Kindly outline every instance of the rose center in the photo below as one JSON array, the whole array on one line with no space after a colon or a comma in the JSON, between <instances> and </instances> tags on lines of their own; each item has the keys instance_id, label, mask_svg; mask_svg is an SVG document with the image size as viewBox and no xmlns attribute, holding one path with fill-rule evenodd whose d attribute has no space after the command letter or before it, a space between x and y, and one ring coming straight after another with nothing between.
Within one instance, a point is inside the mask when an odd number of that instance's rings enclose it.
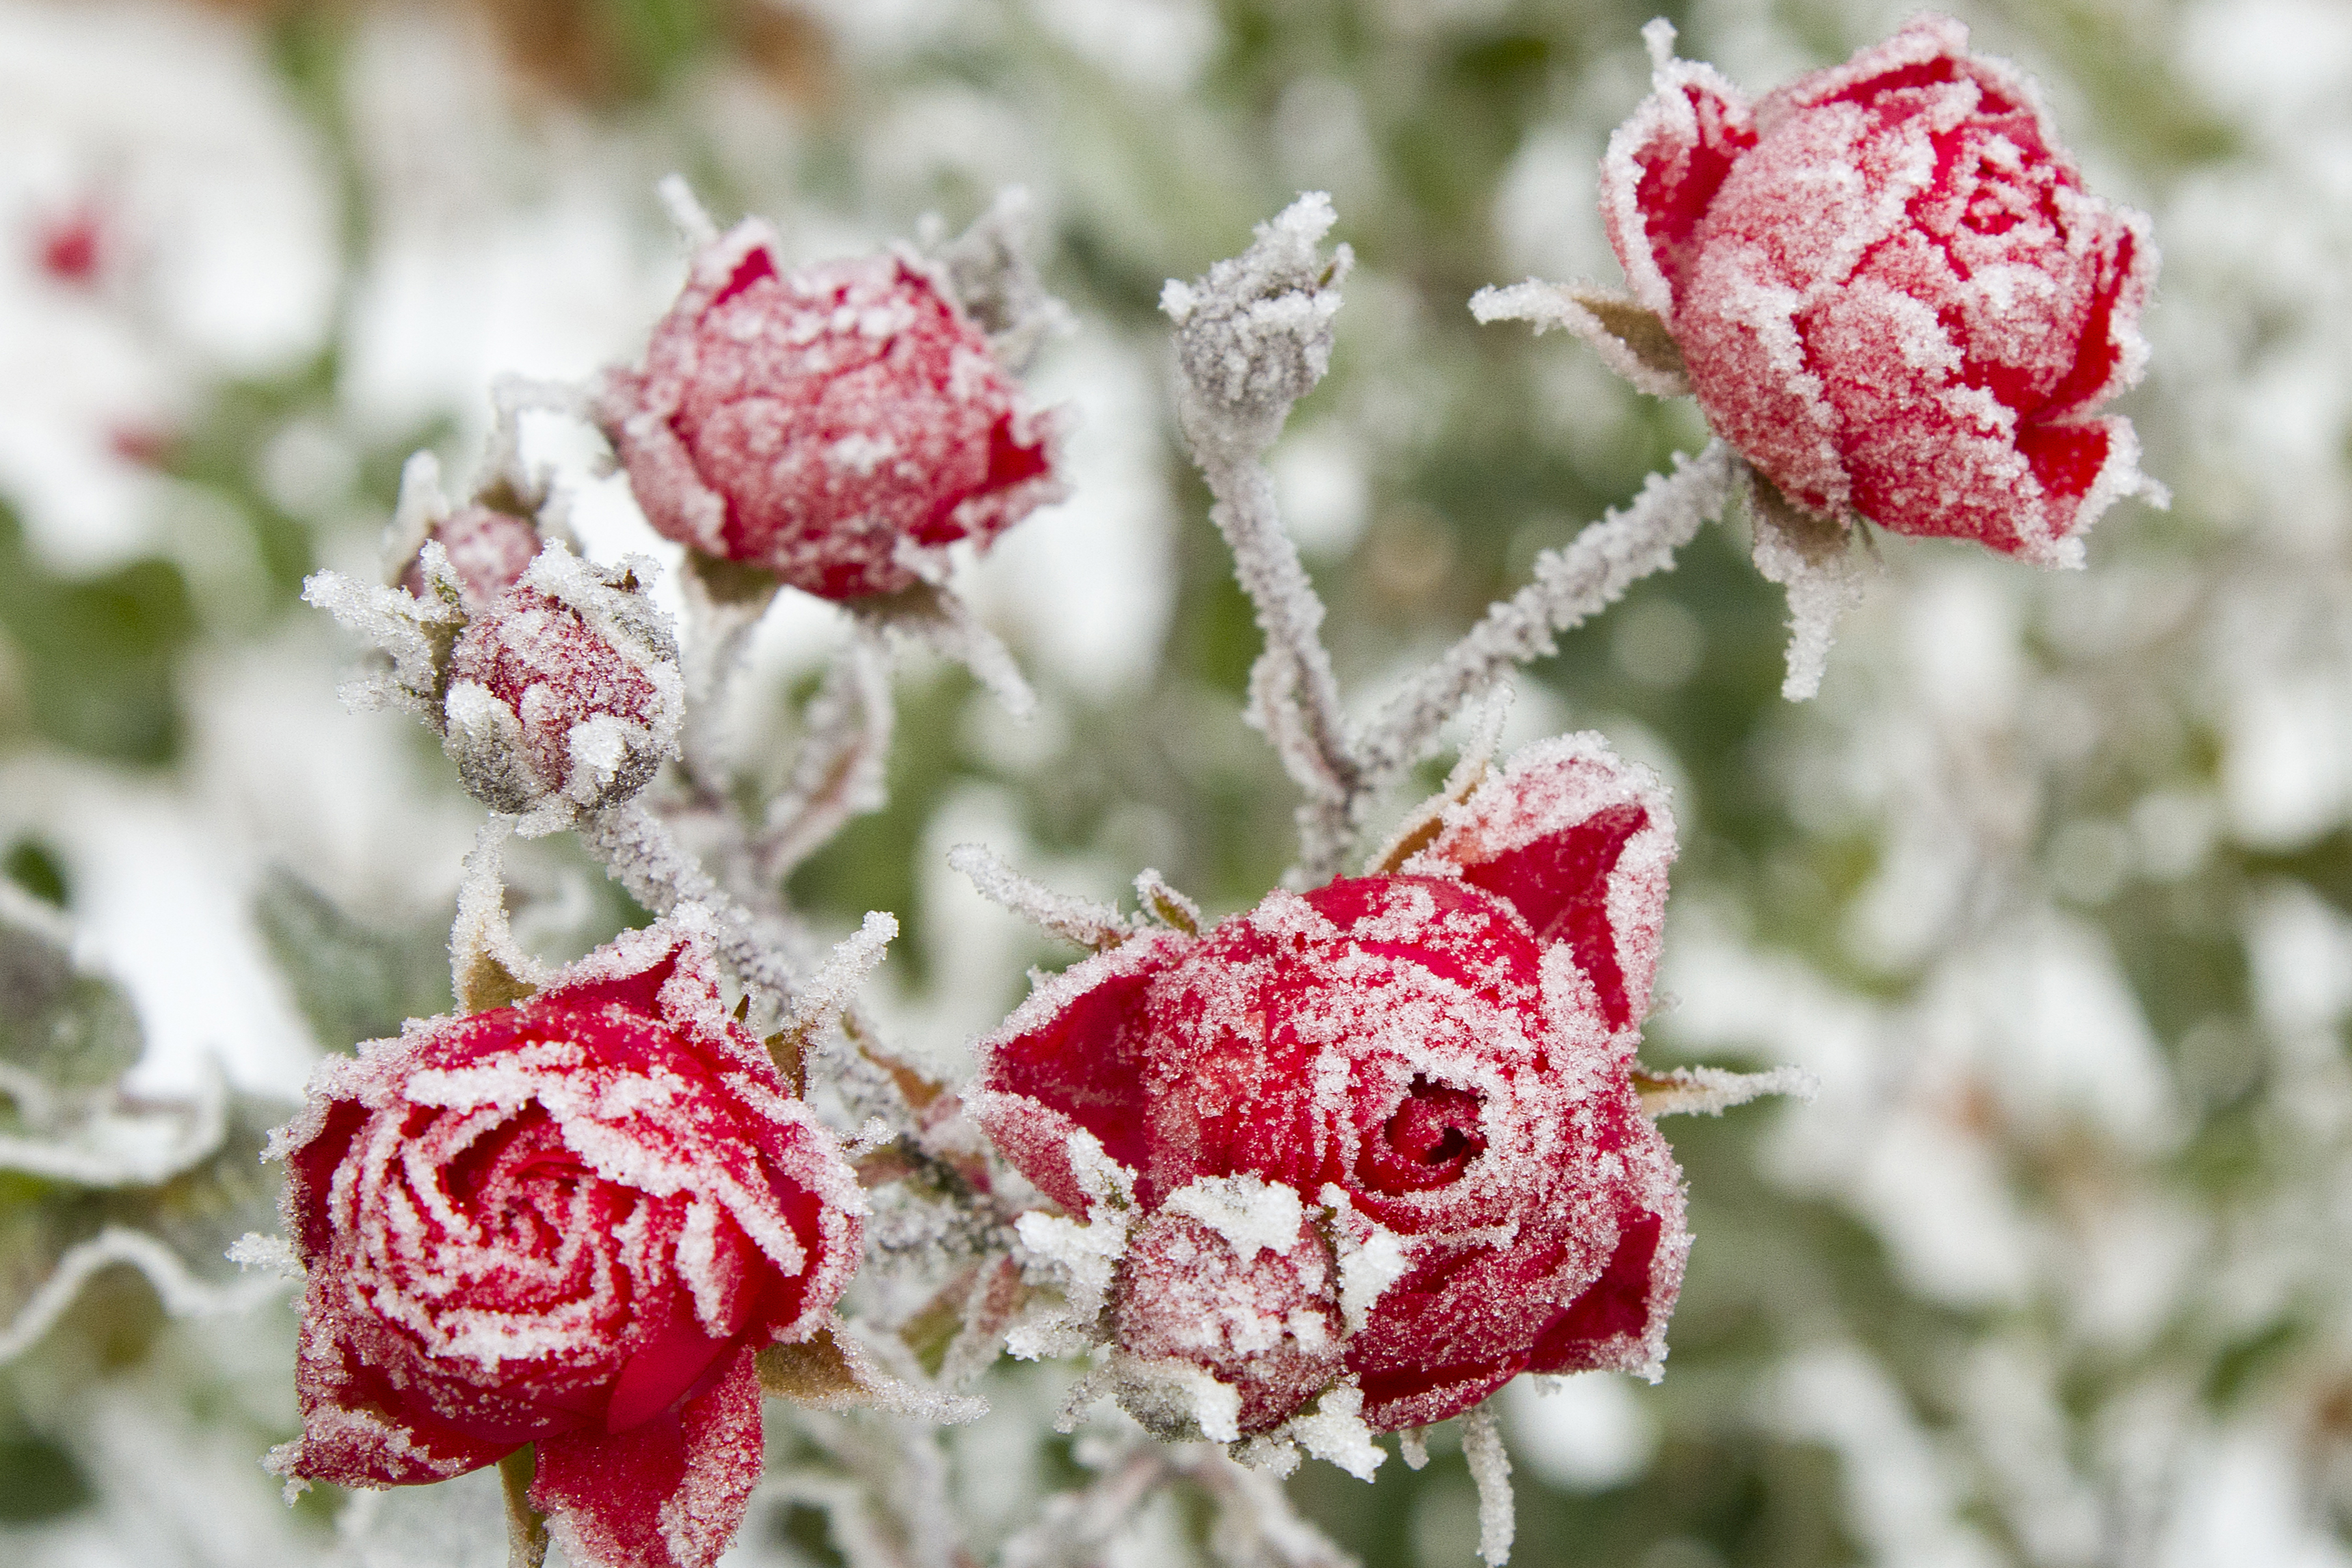
<instances>
[{"instance_id":1,"label":"rose center","mask_svg":"<svg viewBox=\"0 0 2352 1568\"><path fill-rule=\"evenodd\" d=\"M1403 1099L1367 1149L1362 1174L1374 1187L1392 1193L1438 1186L1455 1178L1486 1146L1480 1126L1483 1098L1476 1091L1438 1084L1417 1074Z\"/></svg>"}]
</instances>

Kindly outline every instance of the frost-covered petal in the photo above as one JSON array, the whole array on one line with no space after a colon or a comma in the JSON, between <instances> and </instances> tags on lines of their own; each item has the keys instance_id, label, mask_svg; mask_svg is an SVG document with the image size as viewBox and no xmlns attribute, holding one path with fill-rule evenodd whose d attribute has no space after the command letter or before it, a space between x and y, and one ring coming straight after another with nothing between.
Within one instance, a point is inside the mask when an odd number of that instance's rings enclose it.
<instances>
[{"instance_id":1,"label":"frost-covered petal","mask_svg":"<svg viewBox=\"0 0 2352 1568\"><path fill-rule=\"evenodd\" d=\"M1744 97L1711 66L1666 58L1654 73L1653 92L1612 136L1600 170L1601 205L1606 233L1639 303L1662 318L1672 319L1696 227L1734 162L1755 141L1754 119Z\"/></svg>"},{"instance_id":2,"label":"frost-covered petal","mask_svg":"<svg viewBox=\"0 0 2352 1568\"><path fill-rule=\"evenodd\" d=\"M1598 736L1587 732L1528 747L1469 799L1446 810L1438 835L1405 869L1436 874L1455 867L1465 881L1509 902L1531 926L1538 943L1567 942L1612 1028L1622 1028L1646 1013L1655 970L1669 868L1675 853L1674 818L1664 790L1650 769L1621 761Z\"/></svg>"},{"instance_id":3,"label":"frost-covered petal","mask_svg":"<svg viewBox=\"0 0 2352 1568\"><path fill-rule=\"evenodd\" d=\"M751 1350L740 1349L708 1387L665 1414L616 1433L582 1433L539 1444L530 1496L533 1506L549 1515L550 1531L580 1568L709 1568L731 1543L761 1469L761 1393Z\"/></svg>"}]
</instances>

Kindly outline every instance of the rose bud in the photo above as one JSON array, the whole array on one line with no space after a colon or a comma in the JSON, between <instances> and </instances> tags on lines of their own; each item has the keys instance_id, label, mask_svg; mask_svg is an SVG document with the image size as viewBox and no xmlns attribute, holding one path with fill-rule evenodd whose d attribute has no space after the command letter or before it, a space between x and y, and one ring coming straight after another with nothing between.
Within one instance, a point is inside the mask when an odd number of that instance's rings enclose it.
<instances>
[{"instance_id":1,"label":"rose bud","mask_svg":"<svg viewBox=\"0 0 2352 1568\"><path fill-rule=\"evenodd\" d=\"M1283 892L1197 936L1171 928L1137 936L1048 982L983 1044L973 1112L1013 1166L1075 1216L1118 1199L1126 1246L1109 1290L1109 1320L1134 1367L1181 1363L1227 1388L1226 1412L1200 1430L1227 1438L1271 1432L1337 1385L1380 1430L1422 1425L1467 1410L1517 1372L1656 1371L1688 1244L1677 1166L1637 1101L1631 1075L1654 971L1675 829L1661 787L1591 736L1534 747L1472 795L1432 818L1394 873L1342 880L1302 894ZM1157 1413L1146 1390L1129 1407L1150 1423Z\"/></svg>"},{"instance_id":2,"label":"rose bud","mask_svg":"<svg viewBox=\"0 0 2352 1568\"><path fill-rule=\"evenodd\" d=\"M1663 323L1708 421L1791 501L1823 517L1862 517L1901 533L1963 538L2044 564L2080 564L2082 534L2116 497L2154 487L2137 472L2137 444L2129 421L2095 412L2140 376L2148 350L2137 326L2158 263L2145 216L2089 193L2026 80L2007 63L1966 53L1967 28L1948 17L1924 16L1843 66L1811 74L1753 104L1710 67L1664 58L1670 32L1658 37L1655 91L1612 136L1601 172L1603 221L1638 304Z\"/></svg>"},{"instance_id":3,"label":"rose bud","mask_svg":"<svg viewBox=\"0 0 2352 1568\"><path fill-rule=\"evenodd\" d=\"M446 700L445 746L470 794L494 810L529 814L549 828L567 824L578 811L617 805L642 789L674 747L684 703L677 645L666 615L639 588L632 567L605 570L574 558L560 541L549 541L516 582L470 619L452 651Z\"/></svg>"},{"instance_id":4,"label":"rose bud","mask_svg":"<svg viewBox=\"0 0 2352 1568\"><path fill-rule=\"evenodd\" d=\"M625 936L566 969L521 1004L421 1021L315 1069L304 1109L271 1144L289 1169L282 1207L290 1242L307 1270L298 1383L303 1433L270 1458L288 1478L370 1488L427 1482L469 1472L535 1444L529 1498L575 1563L604 1568L707 1568L730 1542L762 1462L757 1349L806 1340L825 1325L860 1254L863 1197L834 1140L795 1096L759 1041L732 1021L716 988L707 939L686 920Z\"/></svg>"},{"instance_id":5,"label":"rose bud","mask_svg":"<svg viewBox=\"0 0 2352 1568\"><path fill-rule=\"evenodd\" d=\"M520 580L540 550L543 538L530 519L474 501L432 522L395 579L396 585L421 599L428 593L421 548L425 541L438 542L444 548L459 587L463 606L469 615L478 615Z\"/></svg>"},{"instance_id":6,"label":"rose bud","mask_svg":"<svg viewBox=\"0 0 2352 1568\"><path fill-rule=\"evenodd\" d=\"M772 571L791 586L834 600L903 590L943 569L946 546L964 538L982 548L1038 505L1058 498L1049 419L1026 412L988 341L929 267L900 251L783 271L772 229L754 219L700 250L678 301L653 330L642 371L609 371L599 386L595 410L649 521L661 534L711 555Z\"/></svg>"}]
</instances>

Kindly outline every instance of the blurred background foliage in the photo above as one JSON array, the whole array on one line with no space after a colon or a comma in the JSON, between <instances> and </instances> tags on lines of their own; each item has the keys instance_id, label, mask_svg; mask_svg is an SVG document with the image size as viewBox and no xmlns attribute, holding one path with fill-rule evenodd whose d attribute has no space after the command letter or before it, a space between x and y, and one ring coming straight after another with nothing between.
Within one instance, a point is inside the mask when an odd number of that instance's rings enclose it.
<instances>
[{"instance_id":1,"label":"blurred background foliage","mask_svg":"<svg viewBox=\"0 0 2352 1568\"><path fill-rule=\"evenodd\" d=\"M1989 0L1960 7L1979 43L2035 69L2097 186L2152 211L2169 254L2150 382L2126 403L2174 508L2119 507L2072 578L1897 538L1812 707L1780 702L1783 606L1727 524L1528 673L1512 736L1595 727L1674 781L1683 833L1666 983L1682 997L1649 1030L1651 1062L1801 1061L1825 1080L1822 1103L1671 1124L1697 1238L1664 1385L1516 1405L1520 1563L1708 1568L1882 1563L2336 1563L2352 1526L2345 1014L2352 1003L2352 371L2344 363L2352 39L2326 5ZM259 63L320 193L327 289L308 341L257 363L171 349L164 418L103 435L141 484L142 544L99 564L47 548L0 483L0 863L26 896L110 930L81 885L115 788L213 803L255 667L278 667L318 707L344 654L298 610L308 570L364 560L409 452L431 444L461 474L481 424L480 390L372 399L362 372L418 235L556 214L584 187L624 237L580 254L628 305L568 373L630 348L675 275L647 190L678 167L718 213L769 212L813 254L971 219L1005 180L1033 186L1044 272L1083 326L1043 373L1141 390L1112 409L1118 482L1144 495L1141 560L1166 573L1123 634L1143 654L1108 671L1010 598L984 599L1046 697L1046 718L1017 734L959 672L907 671L887 803L796 872L792 895L831 927L888 907L907 926L887 972L903 1031L944 1062L1066 954L952 902L937 852L976 819L1031 868L1105 894L1149 862L1219 915L1255 903L1291 857L1291 789L1238 714L1256 638L1161 395L1160 283L1200 273L1302 188L1329 188L1359 257L1331 376L1297 413L1281 471L1349 690L1366 699L1524 581L1528 563L1706 436L1694 411L1618 389L1577 344L1472 323L1466 296L1529 272L1609 271L1591 208L1591 160L1643 89L1639 5L1614 0L214 0L195 9L99 6L121 31L200 26ZM289 1426L284 1313L244 1347L162 1317L144 1284L117 1270L0 1381L0 1556L135 1539L179 1562L326 1550L320 1503L286 1545L257 1522L234 1540L124 1499L138 1456L235 1450L216 1472L274 1509L246 1459ZM336 831L414 873L394 889L240 817L237 910L312 1047L338 1051L447 1005L448 822L468 820L428 740L404 733L363 751L383 790ZM163 1187L108 1190L0 1173L0 1306L101 1214L208 1249L266 1193L217 1160ZM1301 1506L1371 1568L1466 1564L1477 1531L1459 1454L1362 1486L1316 1464L1291 1483ZM1667 7L1685 46L1755 87L1843 57L1902 16L1869 0L1719 0ZM521 922L559 957L640 916L561 843L518 864ZM79 1030L132 1004L93 977L59 1027L7 969L8 1063L70 1082ZM747 778L779 777L817 657L800 644L761 664L744 739ZM108 312L153 339L132 267L15 278L40 309ZM299 766L248 746L229 770L300 810ZM838 1561L820 1512L779 1514L785 1560ZM2302 53L2274 92L2242 57ZM260 1107L238 1110L225 1145L249 1160ZM0 213L29 256L46 206ZM356 747L327 719L292 747ZM173 235L146 234L149 265L171 267ZM478 132L477 165L433 162Z\"/></svg>"}]
</instances>

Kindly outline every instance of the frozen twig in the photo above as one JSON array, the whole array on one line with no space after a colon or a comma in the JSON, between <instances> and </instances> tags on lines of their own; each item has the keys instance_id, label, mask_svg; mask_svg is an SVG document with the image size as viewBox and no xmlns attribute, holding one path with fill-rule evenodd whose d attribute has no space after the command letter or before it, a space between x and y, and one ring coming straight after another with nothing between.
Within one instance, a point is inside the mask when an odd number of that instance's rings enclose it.
<instances>
[{"instance_id":1,"label":"frozen twig","mask_svg":"<svg viewBox=\"0 0 2352 1568\"><path fill-rule=\"evenodd\" d=\"M1210 515L1234 555L1237 578L1252 601L1266 646L1251 675L1248 719L1266 735L1307 800L1300 809L1303 866L1310 878L1327 875L1345 853L1361 770L1349 743L1336 681L1319 632L1325 611L1281 522L1274 484L1262 460L1296 402L1316 385L1328 367L1339 283L1353 262L1344 244L1325 258L1318 245L1336 219L1328 195L1314 192L1256 230L1255 242L1242 256L1219 263L1192 286L1171 280L1160 305L1176 327L1180 421L1214 502Z\"/></svg>"},{"instance_id":2,"label":"frozen twig","mask_svg":"<svg viewBox=\"0 0 2352 1568\"><path fill-rule=\"evenodd\" d=\"M745 981L765 989L776 1004L787 1010L794 1005L800 990L799 980L777 946L762 938L756 915L719 886L713 877L680 846L667 825L636 800L582 815L577 827L582 842L606 865L608 873L642 904L657 915L666 915L682 903L699 903L711 910L719 949Z\"/></svg>"},{"instance_id":3,"label":"frozen twig","mask_svg":"<svg viewBox=\"0 0 2352 1568\"><path fill-rule=\"evenodd\" d=\"M887 801L887 759L896 720L887 657L880 638L862 624L850 643L836 656L806 711L803 734L786 789L771 802L751 847L755 873L768 885L780 882L852 819L880 809Z\"/></svg>"},{"instance_id":4,"label":"frozen twig","mask_svg":"<svg viewBox=\"0 0 2352 1568\"><path fill-rule=\"evenodd\" d=\"M1514 665L1554 653L1556 638L1616 601L1635 581L1671 564L1674 554L1725 504L1735 480L1737 458L1719 440L1667 475L1653 475L1633 504L1588 528L1573 542L1538 557L1532 581L1511 599L1495 604L1476 626L1385 705L1365 729L1359 748L1365 789L1379 788L1420 759L1451 716Z\"/></svg>"},{"instance_id":5,"label":"frozen twig","mask_svg":"<svg viewBox=\"0 0 2352 1568\"><path fill-rule=\"evenodd\" d=\"M1117 946L1132 934L1129 923L1116 908L1079 896L1056 893L1011 869L982 845L967 843L951 848L947 860L950 867L967 877L984 897L1030 920L1045 930L1097 952Z\"/></svg>"}]
</instances>

